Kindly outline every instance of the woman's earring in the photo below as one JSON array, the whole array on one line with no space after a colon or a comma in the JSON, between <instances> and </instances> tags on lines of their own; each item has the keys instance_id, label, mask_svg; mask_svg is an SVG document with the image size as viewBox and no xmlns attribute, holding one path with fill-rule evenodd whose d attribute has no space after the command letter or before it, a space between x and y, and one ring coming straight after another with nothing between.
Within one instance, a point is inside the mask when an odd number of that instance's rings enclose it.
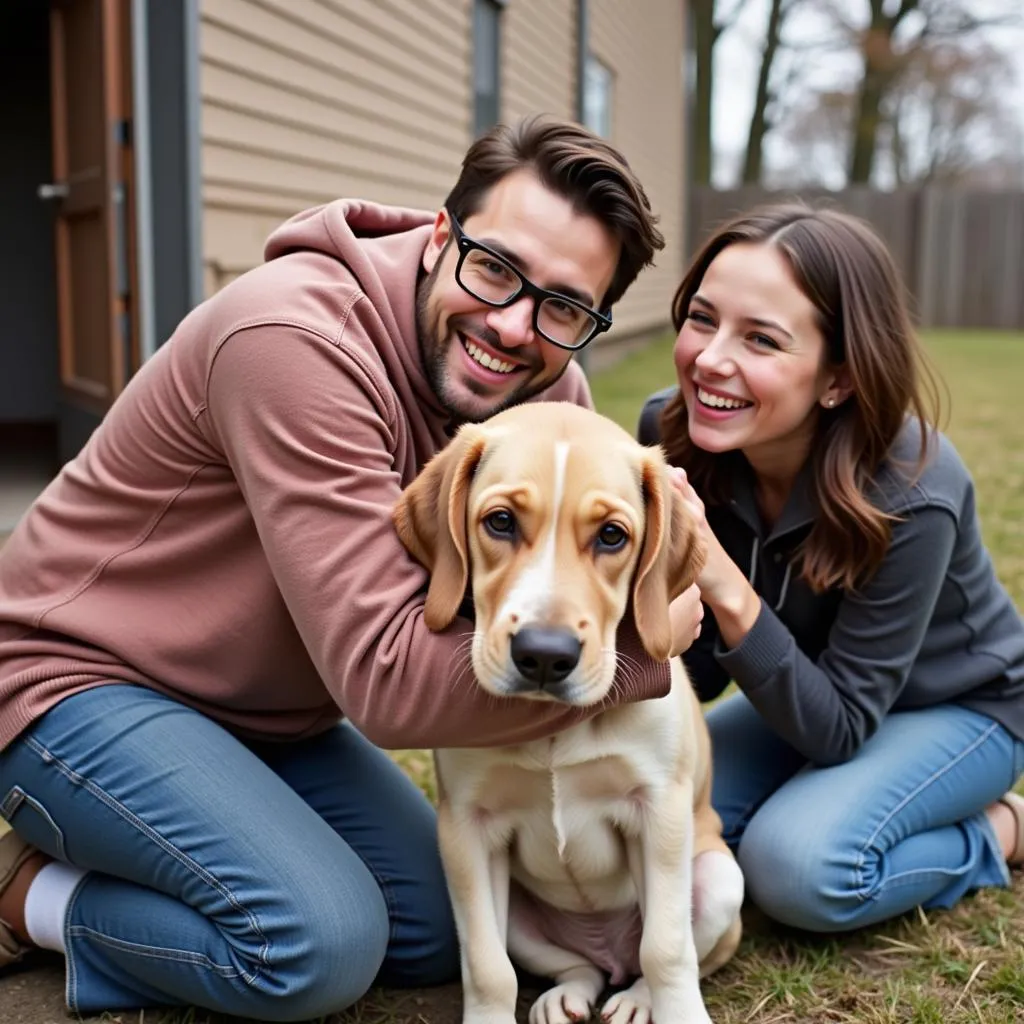
<instances>
[{"instance_id":1,"label":"woman's earring","mask_svg":"<svg viewBox=\"0 0 1024 1024\"><path fill-rule=\"evenodd\" d=\"M835 397L829 397L826 403L827 407L831 409L835 406L836 402Z\"/></svg>"}]
</instances>

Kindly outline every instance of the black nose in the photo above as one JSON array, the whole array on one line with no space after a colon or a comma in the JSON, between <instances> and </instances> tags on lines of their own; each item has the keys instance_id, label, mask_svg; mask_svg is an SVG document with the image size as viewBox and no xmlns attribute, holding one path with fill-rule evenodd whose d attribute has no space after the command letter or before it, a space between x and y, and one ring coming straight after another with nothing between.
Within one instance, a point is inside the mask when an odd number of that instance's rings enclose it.
<instances>
[{"instance_id":1,"label":"black nose","mask_svg":"<svg viewBox=\"0 0 1024 1024\"><path fill-rule=\"evenodd\" d=\"M572 633L564 629L537 627L524 627L513 636L511 642L511 658L523 678L542 687L563 681L578 664L582 647L580 640Z\"/></svg>"}]
</instances>

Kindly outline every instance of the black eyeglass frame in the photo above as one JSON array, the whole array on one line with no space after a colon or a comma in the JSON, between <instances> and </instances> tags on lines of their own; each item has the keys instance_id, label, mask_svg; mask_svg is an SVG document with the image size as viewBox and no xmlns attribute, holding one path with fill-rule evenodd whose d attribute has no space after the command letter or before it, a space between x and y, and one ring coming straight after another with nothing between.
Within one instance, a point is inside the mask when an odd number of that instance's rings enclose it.
<instances>
[{"instance_id":1,"label":"black eyeglass frame","mask_svg":"<svg viewBox=\"0 0 1024 1024\"><path fill-rule=\"evenodd\" d=\"M457 219L450 211L446 211L459 254L455 270L455 280L467 294L493 308L505 308L518 301L525 295L533 299L532 323L533 331L552 344L567 351L580 351L601 333L608 331L613 323L610 309L606 312L600 312L571 297L558 292L544 289L534 284L504 256L466 234ZM520 288L506 299L498 302L484 298L465 285L460 276L466 257L474 250L482 251L506 267L520 282ZM566 303L582 311L593 318L594 325L589 335L573 346L552 338L540 328L538 320L541 301L551 298Z\"/></svg>"}]
</instances>

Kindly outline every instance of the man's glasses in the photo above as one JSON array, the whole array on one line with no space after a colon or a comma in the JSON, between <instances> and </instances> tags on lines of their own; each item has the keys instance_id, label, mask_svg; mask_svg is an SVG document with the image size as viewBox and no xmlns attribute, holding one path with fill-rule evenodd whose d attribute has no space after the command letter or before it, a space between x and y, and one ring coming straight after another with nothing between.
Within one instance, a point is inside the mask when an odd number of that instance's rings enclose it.
<instances>
[{"instance_id":1,"label":"man's glasses","mask_svg":"<svg viewBox=\"0 0 1024 1024\"><path fill-rule=\"evenodd\" d=\"M448 216L459 252L455 273L456 282L469 294L480 301L497 308L507 307L525 295L533 299L533 330L562 349L575 350L583 348L598 334L612 327L610 312L601 313L567 296L537 287L502 256L487 246L467 236L455 217L448 210Z\"/></svg>"}]
</instances>

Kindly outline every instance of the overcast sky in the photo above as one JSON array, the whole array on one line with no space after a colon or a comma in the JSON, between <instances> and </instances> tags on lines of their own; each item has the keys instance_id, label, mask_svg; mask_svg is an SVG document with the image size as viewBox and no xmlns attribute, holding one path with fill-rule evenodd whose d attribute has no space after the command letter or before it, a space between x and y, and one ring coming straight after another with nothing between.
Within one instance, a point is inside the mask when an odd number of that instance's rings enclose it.
<instances>
[{"instance_id":1,"label":"overcast sky","mask_svg":"<svg viewBox=\"0 0 1024 1024\"><path fill-rule=\"evenodd\" d=\"M748 0L741 17L735 26L721 37L715 49L715 72L713 125L716 154L715 183L723 188L735 183L740 155L745 146L767 20L768 0ZM1022 18L1020 27L988 30L987 40L1005 50L1016 68L1016 81L1006 83L1013 107L1018 111L1024 131L1024 0L1021 0ZM826 86L856 80L858 65L855 55L843 56L835 53L815 55L812 50L802 58L801 71L809 85ZM824 37L823 21L814 13L813 1L793 15L785 36L798 41L812 41ZM1001 0L972 0L979 14L991 9ZM847 0L850 9L859 4L867 12L867 0ZM766 141L766 159L771 160L771 136Z\"/></svg>"}]
</instances>

